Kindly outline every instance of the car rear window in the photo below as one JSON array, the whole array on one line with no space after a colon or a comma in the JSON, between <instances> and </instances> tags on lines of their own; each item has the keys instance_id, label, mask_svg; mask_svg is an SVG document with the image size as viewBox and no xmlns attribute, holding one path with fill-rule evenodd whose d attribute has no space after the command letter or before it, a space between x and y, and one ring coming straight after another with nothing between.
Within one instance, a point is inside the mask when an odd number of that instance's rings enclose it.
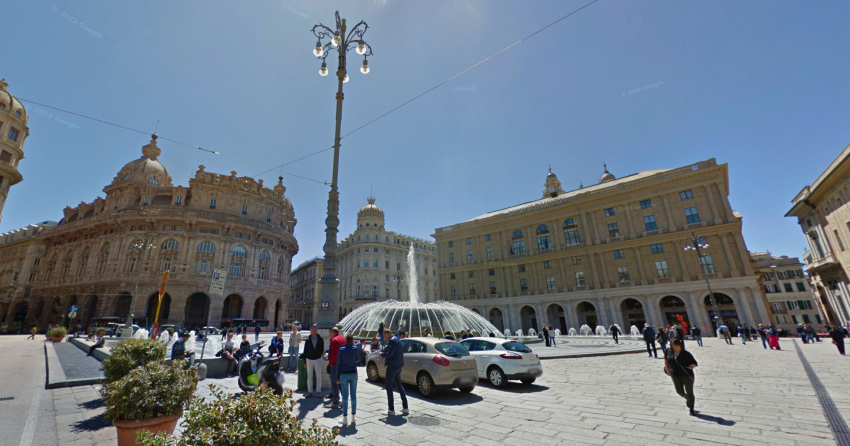
<instances>
[{"instance_id":1,"label":"car rear window","mask_svg":"<svg viewBox=\"0 0 850 446\"><path fill-rule=\"evenodd\" d=\"M523 344L518 342L513 341L509 341L502 344L502 345L506 350L511 351L522 353L530 353L533 351Z\"/></svg>"},{"instance_id":2,"label":"car rear window","mask_svg":"<svg viewBox=\"0 0 850 446\"><path fill-rule=\"evenodd\" d=\"M453 357L468 356L470 355L467 349L460 344L456 343L443 342L435 344L435 349L439 352L447 356Z\"/></svg>"}]
</instances>

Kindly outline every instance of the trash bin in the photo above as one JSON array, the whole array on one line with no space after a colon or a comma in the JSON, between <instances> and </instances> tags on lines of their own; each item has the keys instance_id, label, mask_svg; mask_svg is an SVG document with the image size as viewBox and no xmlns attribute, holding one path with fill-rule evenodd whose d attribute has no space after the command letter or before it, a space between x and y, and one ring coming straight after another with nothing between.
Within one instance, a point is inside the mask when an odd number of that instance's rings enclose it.
<instances>
[{"instance_id":1,"label":"trash bin","mask_svg":"<svg viewBox=\"0 0 850 446\"><path fill-rule=\"evenodd\" d=\"M298 384L297 388L301 391L307 391L307 380L308 376L306 366L306 359L299 359L298 364Z\"/></svg>"}]
</instances>

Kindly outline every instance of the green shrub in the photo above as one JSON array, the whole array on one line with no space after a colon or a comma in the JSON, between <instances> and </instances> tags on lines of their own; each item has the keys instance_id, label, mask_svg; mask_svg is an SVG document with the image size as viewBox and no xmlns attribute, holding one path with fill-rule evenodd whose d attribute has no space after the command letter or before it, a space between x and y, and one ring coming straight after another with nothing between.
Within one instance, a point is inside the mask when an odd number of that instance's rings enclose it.
<instances>
[{"instance_id":1,"label":"green shrub","mask_svg":"<svg viewBox=\"0 0 850 446\"><path fill-rule=\"evenodd\" d=\"M68 331L65 327L59 326L60 327L55 327L49 330L47 334L49 339L50 338L63 338L67 336L68 332Z\"/></svg>"},{"instance_id":2,"label":"green shrub","mask_svg":"<svg viewBox=\"0 0 850 446\"><path fill-rule=\"evenodd\" d=\"M106 406L105 418L111 421L120 420L145 420L158 417L173 415L182 411L187 404L192 398L198 382L196 369L167 365L161 362L152 362L146 365L138 367L132 370L124 377L107 385L104 394L104 402Z\"/></svg>"},{"instance_id":3,"label":"green shrub","mask_svg":"<svg viewBox=\"0 0 850 446\"><path fill-rule=\"evenodd\" d=\"M158 362L164 361L166 354L166 347L157 341L150 339L137 339L133 338L120 340L115 347L111 349L111 357L102 362L104 377L103 383L108 384L122 378L135 368L155 361Z\"/></svg>"},{"instance_id":4,"label":"green shrub","mask_svg":"<svg viewBox=\"0 0 850 446\"><path fill-rule=\"evenodd\" d=\"M209 401L197 397L190 402L181 425L182 434L178 437L161 433L154 435L147 431L140 432L138 441L147 446L184 446L207 445L248 446L284 445L291 446L331 446L336 444L335 439L339 431L320 427L315 419L307 426L297 418L291 392L284 392L283 396L276 396L271 389L261 388L247 395L235 398L225 393L214 385L210 385L214 399Z\"/></svg>"}]
</instances>

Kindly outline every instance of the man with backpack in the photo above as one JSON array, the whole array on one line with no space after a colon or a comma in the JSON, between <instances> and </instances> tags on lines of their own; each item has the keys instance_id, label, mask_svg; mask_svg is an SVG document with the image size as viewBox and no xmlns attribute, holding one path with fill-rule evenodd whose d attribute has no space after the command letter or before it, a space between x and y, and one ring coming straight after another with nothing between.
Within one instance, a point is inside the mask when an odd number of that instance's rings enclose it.
<instances>
[{"instance_id":1,"label":"man with backpack","mask_svg":"<svg viewBox=\"0 0 850 446\"><path fill-rule=\"evenodd\" d=\"M725 324L721 323L720 328L719 326L718 331L719 335L723 337L728 345L733 345L730 334L729 329Z\"/></svg>"}]
</instances>

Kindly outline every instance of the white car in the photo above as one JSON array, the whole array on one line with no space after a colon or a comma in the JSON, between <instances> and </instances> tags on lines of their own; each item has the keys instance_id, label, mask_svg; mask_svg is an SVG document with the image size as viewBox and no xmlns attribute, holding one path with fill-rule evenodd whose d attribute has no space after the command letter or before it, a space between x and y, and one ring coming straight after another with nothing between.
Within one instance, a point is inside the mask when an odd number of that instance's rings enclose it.
<instances>
[{"instance_id":1,"label":"white car","mask_svg":"<svg viewBox=\"0 0 850 446\"><path fill-rule=\"evenodd\" d=\"M495 387L504 387L508 380L520 380L523 384L530 385L542 374L542 365L537 354L533 353L531 349L519 342L513 340L489 337L475 337L466 339L460 342L470 353L476 361L479 378L486 378Z\"/></svg>"}]
</instances>

